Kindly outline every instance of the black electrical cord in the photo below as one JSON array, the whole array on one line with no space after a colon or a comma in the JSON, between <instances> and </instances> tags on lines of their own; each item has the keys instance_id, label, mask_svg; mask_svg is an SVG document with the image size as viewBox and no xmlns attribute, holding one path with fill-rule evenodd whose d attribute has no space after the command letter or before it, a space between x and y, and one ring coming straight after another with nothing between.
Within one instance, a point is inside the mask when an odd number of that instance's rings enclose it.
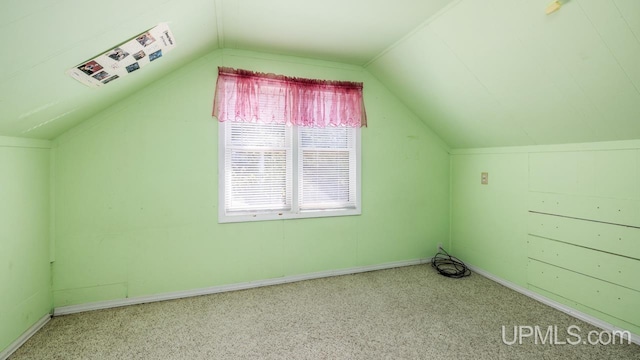
<instances>
[{"instance_id":1,"label":"black electrical cord","mask_svg":"<svg viewBox=\"0 0 640 360\"><path fill-rule=\"evenodd\" d=\"M432 259L431 263L433 268L435 268L438 272L441 275L452 278L460 278L468 276L472 273L465 264L459 259L448 254L444 249L440 248L440 250Z\"/></svg>"}]
</instances>

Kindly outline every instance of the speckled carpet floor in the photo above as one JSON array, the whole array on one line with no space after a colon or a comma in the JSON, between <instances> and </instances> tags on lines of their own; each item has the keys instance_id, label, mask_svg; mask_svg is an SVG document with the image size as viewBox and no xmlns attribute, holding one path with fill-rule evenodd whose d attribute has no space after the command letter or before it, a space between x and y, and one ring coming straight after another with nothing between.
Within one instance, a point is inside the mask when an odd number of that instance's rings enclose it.
<instances>
[{"instance_id":1,"label":"speckled carpet floor","mask_svg":"<svg viewBox=\"0 0 640 360\"><path fill-rule=\"evenodd\" d=\"M362 359L640 359L640 345L565 345L535 344L532 337L510 346L503 343L502 326L506 326L506 341L513 341L513 325L541 326L544 331L550 325L558 325L560 341L566 337L566 329L571 325L579 326L584 338L590 330L600 330L476 274L464 279L449 279L436 274L429 264L306 281L282 285L56 317L11 356L11 360L30 359Z\"/></svg>"}]
</instances>

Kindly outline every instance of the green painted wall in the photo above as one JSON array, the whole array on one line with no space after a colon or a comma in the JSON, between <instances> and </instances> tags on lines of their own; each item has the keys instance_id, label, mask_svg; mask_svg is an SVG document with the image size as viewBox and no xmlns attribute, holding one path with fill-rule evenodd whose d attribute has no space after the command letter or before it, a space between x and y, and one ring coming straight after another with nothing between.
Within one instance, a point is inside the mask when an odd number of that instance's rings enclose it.
<instances>
[{"instance_id":1,"label":"green painted wall","mask_svg":"<svg viewBox=\"0 0 640 360\"><path fill-rule=\"evenodd\" d=\"M636 279L640 269L640 141L524 147L453 150L451 158L451 227L452 251L463 260L495 275L536 292L619 327L640 335L640 282ZM480 185L481 172L489 172L489 185Z\"/></svg>"},{"instance_id":2,"label":"green painted wall","mask_svg":"<svg viewBox=\"0 0 640 360\"><path fill-rule=\"evenodd\" d=\"M162 79L57 138L54 142L55 164L55 261L53 265L53 294L55 307L192 289L336 269L431 257L438 243L449 239L449 157L445 144L371 75L360 67L250 52L215 51ZM313 78L363 81L369 127L362 130L362 216L223 224L217 224L217 121L210 116L218 65Z\"/></svg>"},{"instance_id":3,"label":"green painted wall","mask_svg":"<svg viewBox=\"0 0 640 360\"><path fill-rule=\"evenodd\" d=\"M451 249L455 255L463 260L519 285L526 286L526 268L521 267L526 259L527 172L527 153L452 155L451 182L452 180L451 215ZM480 185L481 172L489 172L489 185Z\"/></svg>"},{"instance_id":4,"label":"green painted wall","mask_svg":"<svg viewBox=\"0 0 640 360\"><path fill-rule=\"evenodd\" d=\"M49 142L24 139L0 137L0 218L2 222L0 232L0 353L23 333L51 310L51 282L49 256Z\"/></svg>"}]
</instances>

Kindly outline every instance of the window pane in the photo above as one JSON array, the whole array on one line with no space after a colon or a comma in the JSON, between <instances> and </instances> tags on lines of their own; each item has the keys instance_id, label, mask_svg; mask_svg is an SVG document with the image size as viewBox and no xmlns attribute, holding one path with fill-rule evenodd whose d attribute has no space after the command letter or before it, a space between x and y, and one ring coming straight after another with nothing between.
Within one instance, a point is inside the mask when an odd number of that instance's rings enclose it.
<instances>
[{"instance_id":1,"label":"window pane","mask_svg":"<svg viewBox=\"0 0 640 360\"><path fill-rule=\"evenodd\" d=\"M337 148L346 149L350 148L353 141L353 137L354 133L352 128L334 128L330 127L324 128L305 128L300 129L300 147L307 148L314 148L337 149Z\"/></svg>"},{"instance_id":2,"label":"window pane","mask_svg":"<svg viewBox=\"0 0 640 360\"><path fill-rule=\"evenodd\" d=\"M314 210L345 208L355 208L356 200L356 173L355 128L300 128L299 133L300 150L299 159L299 206L301 210Z\"/></svg>"},{"instance_id":3,"label":"window pane","mask_svg":"<svg viewBox=\"0 0 640 360\"><path fill-rule=\"evenodd\" d=\"M227 210L232 211L263 210L280 210L290 208L290 201L287 195L287 182L286 151L252 151L232 150L230 154L230 181L227 187Z\"/></svg>"},{"instance_id":4,"label":"window pane","mask_svg":"<svg viewBox=\"0 0 640 360\"><path fill-rule=\"evenodd\" d=\"M350 181L350 159L349 152L345 151L341 152L325 151L303 151L302 160L302 176L300 200L300 205L301 209L310 209L339 208L351 206Z\"/></svg>"},{"instance_id":5,"label":"window pane","mask_svg":"<svg viewBox=\"0 0 640 360\"><path fill-rule=\"evenodd\" d=\"M288 138L285 124L230 123L229 124L230 128L228 140L228 146L235 147L256 147L279 148L286 147Z\"/></svg>"},{"instance_id":6,"label":"window pane","mask_svg":"<svg viewBox=\"0 0 640 360\"><path fill-rule=\"evenodd\" d=\"M271 210L275 211L290 210L292 201L291 186L291 131L283 124L227 123L227 145L225 159L225 179L226 185L225 194L226 212L246 212Z\"/></svg>"}]
</instances>

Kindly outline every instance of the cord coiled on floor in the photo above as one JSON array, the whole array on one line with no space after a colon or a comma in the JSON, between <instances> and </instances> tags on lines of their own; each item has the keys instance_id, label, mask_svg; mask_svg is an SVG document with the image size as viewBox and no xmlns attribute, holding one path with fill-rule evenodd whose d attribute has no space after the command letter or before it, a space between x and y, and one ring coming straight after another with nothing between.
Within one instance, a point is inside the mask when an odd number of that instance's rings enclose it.
<instances>
[{"instance_id":1,"label":"cord coiled on floor","mask_svg":"<svg viewBox=\"0 0 640 360\"><path fill-rule=\"evenodd\" d=\"M441 275L452 278L460 278L468 276L472 273L468 268L462 261L455 257L448 254L444 249L440 248L440 250L432 259L431 263L433 268L435 268L438 272Z\"/></svg>"}]
</instances>

